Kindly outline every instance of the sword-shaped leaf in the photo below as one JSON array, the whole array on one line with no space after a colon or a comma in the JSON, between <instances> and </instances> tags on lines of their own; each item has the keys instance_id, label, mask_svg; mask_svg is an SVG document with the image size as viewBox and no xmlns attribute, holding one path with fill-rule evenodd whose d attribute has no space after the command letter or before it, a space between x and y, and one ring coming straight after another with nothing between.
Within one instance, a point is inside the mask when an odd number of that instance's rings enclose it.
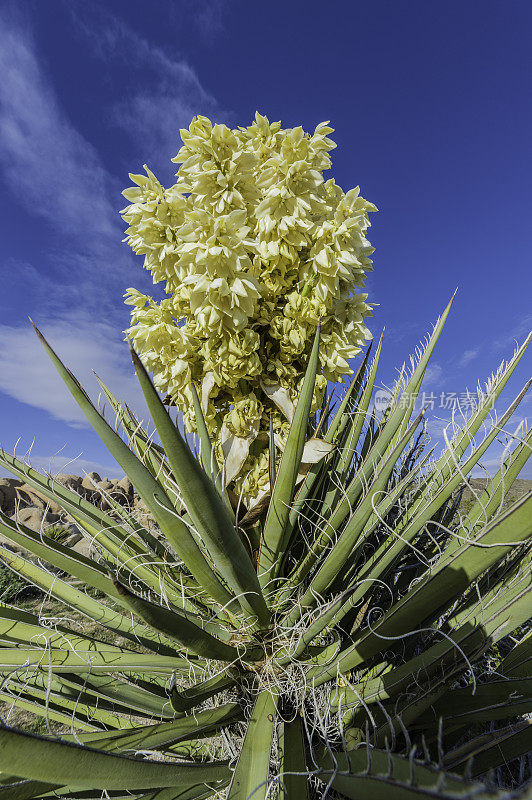
<instances>
[{"instance_id":1,"label":"sword-shaped leaf","mask_svg":"<svg viewBox=\"0 0 532 800\"><path fill-rule=\"evenodd\" d=\"M215 454L212 445L203 414L200 400L195 385L192 381L190 385L192 396L197 430L200 443L200 449L201 461L204 472L212 479L218 493L222 498L232 521L234 521L234 513L228 496L223 484L221 471Z\"/></svg>"},{"instance_id":2,"label":"sword-shaped leaf","mask_svg":"<svg viewBox=\"0 0 532 800\"><path fill-rule=\"evenodd\" d=\"M227 703L215 708L209 708L186 717L168 722L151 725L131 727L125 730L114 732L107 731L94 733L81 734L78 738L81 743L97 749L103 749L114 752L154 749L161 749L186 740L205 736L243 718L243 711L237 703Z\"/></svg>"},{"instance_id":3,"label":"sword-shaped leaf","mask_svg":"<svg viewBox=\"0 0 532 800\"><path fill-rule=\"evenodd\" d=\"M158 634L142 624L133 625L130 616L126 616L96 600L84 592L50 572L5 548L0 547L0 555L2 562L14 572L57 599L62 601L79 612L123 637L142 644L146 648L164 654L175 654L175 649L173 645Z\"/></svg>"},{"instance_id":4,"label":"sword-shaped leaf","mask_svg":"<svg viewBox=\"0 0 532 800\"><path fill-rule=\"evenodd\" d=\"M525 677L532 674L532 629L528 632L505 657L500 664L497 670L498 673L507 677L512 678L520 676Z\"/></svg>"},{"instance_id":5,"label":"sword-shaped leaf","mask_svg":"<svg viewBox=\"0 0 532 800\"><path fill-rule=\"evenodd\" d=\"M523 357L532 338L532 333L521 347L517 349L513 357L506 365L502 365L496 376L489 385L488 389L482 397L477 410L458 432L438 460L434 463L431 474L428 478L428 486L420 493L418 498L410 502L404 513L396 520L396 527L400 532L426 503L427 495L438 496L443 486L449 485L452 475L457 476L456 466L468 448L472 443L475 435L493 408L503 389ZM508 411L502 419L491 426L491 441L509 418ZM458 478L460 482L470 470L471 458L468 458L461 467ZM523 389L519 398L514 402L514 406L524 397L531 385L532 381L528 381ZM486 436L483 442L490 441Z\"/></svg>"},{"instance_id":6,"label":"sword-shaped leaf","mask_svg":"<svg viewBox=\"0 0 532 800\"><path fill-rule=\"evenodd\" d=\"M363 418L365 413L361 411L364 402L363 398L357 405L357 410L348 412L348 406L357 396L364 379L367 363L371 350L371 344L367 349L364 359L343 397L332 421L323 439L327 443L335 443L343 438L344 429L356 414L361 413ZM287 537L291 534L298 521L299 516L314 488L318 477L321 473L323 464L319 462L312 466L297 492L290 512L287 530ZM367 380L365 386L371 381L371 374ZM371 396L372 387L368 393ZM272 487L274 482L270 481ZM378 360L378 353L376 359Z\"/></svg>"},{"instance_id":7,"label":"sword-shaped leaf","mask_svg":"<svg viewBox=\"0 0 532 800\"><path fill-rule=\"evenodd\" d=\"M252 562L235 528L225 505L209 477L200 466L166 410L147 372L137 354L131 350L134 367L147 404L187 510L205 546L219 571L238 598L240 605L250 614L256 616L262 625L268 625L270 618Z\"/></svg>"},{"instance_id":8,"label":"sword-shaped leaf","mask_svg":"<svg viewBox=\"0 0 532 800\"><path fill-rule=\"evenodd\" d=\"M107 753L91 748L30 735L4 727L0 732L0 769L24 778L91 789L147 789L165 786L189 786L211 780L226 780L229 775L228 767L221 763L205 763L200 765L189 763L167 763L159 761L139 760Z\"/></svg>"},{"instance_id":9,"label":"sword-shaped leaf","mask_svg":"<svg viewBox=\"0 0 532 800\"><path fill-rule=\"evenodd\" d=\"M400 439L385 462L380 464L378 473L359 504L336 542L310 583L308 591L302 598L300 602L303 608L309 605L328 588L353 551L359 536L373 509L374 503L374 498L379 496L385 489L391 474L401 454L411 439L424 414L423 410Z\"/></svg>"},{"instance_id":10,"label":"sword-shaped leaf","mask_svg":"<svg viewBox=\"0 0 532 800\"><path fill-rule=\"evenodd\" d=\"M386 648L390 640L409 634L441 607L452 597L460 597L483 572L499 561L517 544L527 541L532 535L532 491L510 508L507 513L500 517L480 535L474 543L466 542L451 559L436 566L425 579L417 584L374 625L367 630L349 647L345 650L336 664L341 672L351 669Z\"/></svg>"},{"instance_id":11,"label":"sword-shaped leaf","mask_svg":"<svg viewBox=\"0 0 532 800\"><path fill-rule=\"evenodd\" d=\"M252 714L249 720L243 746L233 776L227 800L247 800L251 796L256 800L265 800L268 781L269 764L276 708L276 702L272 695L267 690L263 690L257 697Z\"/></svg>"},{"instance_id":12,"label":"sword-shaped leaf","mask_svg":"<svg viewBox=\"0 0 532 800\"><path fill-rule=\"evenodd\" d=\"M469 797L479 800L487 800L494 797L494 793L488 790L482 792L482 786L436 769L428 767L415 760L415 750L408 759L388 751L368 747L327 755L320 761L324 771L318 775L321 782L335 789L348 799L359 800L362 796L366 800L413 800L420 798L447 800L462 800Z\"/></svg>"},{"instance_id":13,"label":"sword-shaped leaf","mask_svg":"<svg viewBox=\"0 0 532 800\"><path fill-rule=\"evenodd\" d=\"M223 671L199 683L181 690L178 689L175 680L175 675L173 675L170 692L170 701L175 711L180 714L185 712L198 705L208 699L234 686L236 682L236 677L234 672L226 667Z\"/></svg>"},{"instance_id":14,"label":"sword-shaped leaf","mask_svg":"<svg viewBox=\"0 0 532 800\"><path fill-rule=\"evenodd\" d=\"M59 673L57 677L61 684L71 687L74 691L87 690L96 697L128 708L132 711L138 712L142 715L162 719L176 717L166 692L156 691L161 688L153 685L143 688L121 679L116 675L93 675L87 676L65 673Z\"/></svg>"},{"instance_id":15,"label":"sword-shaped leaf","mask_svg":"<svg viewBox=\"0 0 532 800\"><path fill-rule=\"evenodd\" d=\"M126 434L128 441L138 457L164 489L166 477L171 477L171 470L165 457L164 450L160 445L153 441L153 437L148 434L126 403L122 405L95 372L95 376Z\"/></svg>"},{"instance_id":16,"label":"sword-shaped leaf","mask_svg":"<svg viewBox=\"0 0 532 800\"><path fill-rule=\"evenodd\" d=\"M74 651L66 649L19 648L0 648L0 673L13 673L15 668L30 666L50 673L71 672L80 674L105 673L115 671L142 675L151 673L156 674L171 675L177 668L187 666L184 660L165 656L128 652L118 652L110 648L108 651L87 649Z\"/></svg>"},{"instance_id":17,"label":"sword-shaped leaf","mask_svg":"<svg viewBox=\"0 0 532 800\"><path fill-rule=\"evenodd\" d=\"M381 428L377 437L368 452L364 462L343 494L342 498L333 511L330 521L331 526L336 530L347 515L351 507L359 496L380 460L384 455L393 438L411 411L420 386L422 379L449 313L454 295L438 321L428 343L404 389L404 394L408 399L408 403L403 404L399 403L390 412Z\"/></svg>"},{"instance_id":18,"label":"sword-shaped leaf","mask_svg":"<svg viewBox=\"0 0 532 800\"><path fill-rule=\"evenodd\" d=\"M13 775L9 782L0 784L0 800L33 800L33 798L42 797L44 793L48 791L53 785L40 781L19 780Z\"/></svg>"},{"instance_id":19,"label":"sword-shaped leaf","mask_svg":"<svg viewBox=\"0 0 532 800\"><path fill-rule=\"evenodd\" d=\"M418 716L412 724L412 729L433 730L437 733L440 718L443 722L443 729L446 733L452 728L464 726L470 727L480 722L489 722L532 713L532 678L495 681L478 686L448 690L422 714Z\"/></svg>"},{"instance_id":20,"label":"sword-shaped leaf","mask_svg":"<svg viewBox=\"0 0 532 800\"><path fill-rule=\"evenodd\" d=\"M498 432L513 413L528 390L529 382L503 415L498 425L493 427L481 443L463 465L433 494L427 491L426 502L421 504L414 516L403 529L395 520L391 541L385 540L370 557L357 573L356 580L359 585L345 604L345 612L359 602L371 588L373 581L381 580L389 571L423 528L450 497L463 481L463 476L469 473L496 437ZM451 545L442 557L450 558L453 551ZM296 611L289 618L294 622Z\"/></svg>"},{"instance_id":21,"label":"sword-shaped leaf","mask_svg":"<svg viewBox=\"0 0 532 800\"><path fill-rule=\"evenodd\" d=\"M138 563L139 556L146 556L146 540L140 543L131 534L131 521L129 520L126 528L120 525L117 520L110 516L82 497L64 486L53 477L43 475L15 457L0 449L0 463L9 471L33 487L48 499L57 503L72 517L82 530L85 530L98 547L113 558L119 552L125 556L137 559L137 568L143 568ZM148 569L143 569L145 580L153 580ZM161 551L156 548L155 553L161 556Z\"/></svg>"},{"instance_id":22,"label":"sword-shaped leaf","mask_svg":"<svg viewBox=\"0 0 532 800\"><path fill-rule=\"evenodd\" d=\"M364 386L361 397L355 408L345 415L345 423L346 431L345 442L341 448L336 469L340 483L343 485L357 446L364 423L367 418L368 410L374 387L382 348L384 331L380 338L375 355ZM324 499L324 514L334 506L334 498L338 493L337 488L333 495L331 489Z\"/></svg>"},{"instance_id":23,"label":"sword-shaped leaf","mask_svg":"<svg viewBox=\"0 0 532 800\"><path fill-rule=\"evenodd\" d=\"M217 639L199 626L186 614L175 610L171 610L151 602L134 593L115 579L114 584L123 602L149 626L163 635L181 645L191 652L206 658L228 661L238 660L239 654L235 648Z\"/></svg>"},{"instance_id":24,"label":"sword-shaped leaf","mask_svg":"<svg viewBox=\"0 0 532 800\"><path fill-rule=\"evenodd\" d=\"M232 599L230 594L222 585L202 554L191 533L174 508L160 485L150 472L100 414L73 374L66 368L40 332L35 328L37 334L47 353L67 387L90 423L110 452L128 476L166 537L194 576L207 592L223 606Z\"/></svg>"},{"instance_id":25,"label":"sword-shaped leaf","mask_svg":"<svg viewBox=\"0 0 532 800\"><path fill-rule=\"evenodd\" d=\"M279 566L279 560L283 547L283 541L288 525L291 505L307 434L307 429L319 359L320 328L316 333L303 384L277 474L265 523L259 556L258 575L263 587L275 576Z\"/></svg>"},{"instance_id":26,"label":"sword-shaped leaf","mask_svg":"<svg viewBox=\"0 0 532 800\"><path fill-rule=\"evenodd\" d=\"M532 453L532 428L510 455L486 487L468 512L463 524L464 531L471 532L488 523L494 513L499 508L508 492ZM449 549L455 549L461 545L458 539Z\"/></svg>"},{"instance_id":27,"label":"sword-shaped leaf","mask_svg":"<svg viewBox=\"0 0 532 800\"><path fill-rule=\"evenodd\" d=\"M479 776L509 762L518 757L529 754L532 750L532 722L527 720L474 738L461 747L446 754L444 758L444 768L457 772L466 771L474 777Z\"/></svg>"},{"instance_id":28,"label":"sword-shaped leaf","mask_svg":"<svg viewBox=\"0 0 532 800\"><path fill-rule=\"evenodd\" d=\"M283 721L279 738L280 768L280 775L279 800L308 800L309 794L304 742L302 722L301 717L297 716L291 721Z\"/></svg>"}]
</instances>

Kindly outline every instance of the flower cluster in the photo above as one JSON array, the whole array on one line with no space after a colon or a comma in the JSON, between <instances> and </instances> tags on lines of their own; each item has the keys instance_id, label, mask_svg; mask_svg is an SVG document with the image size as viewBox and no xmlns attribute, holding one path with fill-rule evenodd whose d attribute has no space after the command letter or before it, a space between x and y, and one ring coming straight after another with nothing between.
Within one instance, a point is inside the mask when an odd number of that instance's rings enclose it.
<instances>
[{"instance_id":1,"label":"flower cluster","mask_svg":"<svg viewBox=\"0 0 532 800\"><path fill-rule=\"evenodd\" d=\"M359 195L358 187L345 193L332 179L324 180L323 172L331 167L332 129L322 122L311 136L300 127L285 129L257 113L251 126L233 130L199 115L181 135L183 144L173 161L180 164L174 185L166 189L146 166L146 175L130 175L135 185L123 192L130 204L121 212L127 224L127 240L135 252L142 255L155 284L164 280L166 297L160 302L129 288L125 299L132 307L132 323L127 332L148 369L153 373L155 384L182 410L189 430L195 429L190 382L195 381L200 389L205 418L220 457L233 462L226 472L251 499L267 490L266 430L272 413L280 442L285 437L291 406L298 395L317 325L321 322L320 368L314 401L317 406L328 380L336 382L352 372L349 363L370 336L363 319L372 313L362 290L373 250L365 235L374 206Z\"/></svg>"}]
</instances>

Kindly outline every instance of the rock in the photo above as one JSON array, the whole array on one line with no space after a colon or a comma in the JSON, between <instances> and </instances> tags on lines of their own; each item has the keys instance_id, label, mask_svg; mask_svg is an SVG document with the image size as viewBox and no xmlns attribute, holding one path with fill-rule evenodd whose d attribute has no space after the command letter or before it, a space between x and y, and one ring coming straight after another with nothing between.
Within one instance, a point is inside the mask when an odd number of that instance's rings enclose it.
<instances>
[{"instance_id":1,"label":"rock","mask_svg":"<svg viewBox=\"0 0 532 800\"><path fill-rule=\"evenodd\" d=\"M135 493L133 501L132 512L133 518L142 525L148 528L151 528L153 521L152 514L142 499Z\"/></svg>"},{"instance_id":2,"label":"rock","mask_svg":"<svg viewBox=\"0 0 532 800\"><path fill-rule=\"evenodd\" d=\"M82 479L81 483L82 487L90 491L95 491L95 483L98 483L102 480L99 474L95 472L90 472Z\"/></svg>"},{"instance_id":3,"label":"rock","mask_svg":"<svg viewBox=\"0 0 532 800\"><path fill-rule=\"evenodd\" d=\"M67 488L75 492L79 493L80 488L82 485L82 480L79 476L68 474L62 474L60 473L54 476L54 480L59 482Z\"/></svg>"},{"instance_id":4,"label":"rock","mask_svg":"<svg viewBox=\"0 0 532 800\"><path fill-rule=\"evenodd\" d=\"M44 509L45 503L42 497L37 496L29 485L25 484L15 489L17 499L21 507L29 506Z\"/></svg>"},{"instance_id":5,"label":"rock","mask_svg":"<svg viewBox=\"0 0 532 800\"><path fill-rule=\"evenodd\" d=\"M45 500L45 508L47 508L49 512L55 515L60 516L65 513L63 508L59 504L54 501L50 500L47 497Z\"/></svg>"},{"instance_id":6,"label":"rock","mask_svg":"<svg viewBox=\"0 0 532 800\"><path fill-rule=\"evenodd\" d=\"M88 558L92 558L93 549L91 544L88 540L82 537L70 548L75 552L79 554Z\"/></svg>"},{"instance_id":7,"label":"rock","mask_svg":"<svg viewBox=\"0 0 532 800\"><path fill-rule=\"evenodd\" d=\"M130 479L126 476L117 481L117 487L123 490L128 497L132 497L134 490L133 485Z\"/></svg>"},{"instance_id":8,"label":"rock","mask_svg":"<svg viewBox=\"0 0 532 800\"><path fill-rule=\"evenodd\" d=\"M75 526L71 526L72 529L74 529L62 543L64 545L73 548L83 539L83 536Z\"/></svg>"},{"instance_id":9,"label":"rock","mask_svg":"<svg viewBox=\"0 0 532 800\"><path fill-rule=\"evenodd\" d=\"M132 483L126 475L121 479L111 479L112 489L108 489L109 493L113 500L123 506L130 506L133 500L133 494L134 492Z\"/></svg>"},{"instance_id":10,"label":"rock","mask_svg":"<svg viewBox=\"0 0 532 800\"><path fill-rule=\"evenodd\" d=\"M0 508L6 516L11 516L14 512L15 508L16 494L16 488L22 486L23 482L14 478L0 478Z\"/></svg>"},{"instance_id":11,"label":"rock","mask_svg":"<svg viewBox=\"0 0 532 800\"><path fill-rule=\"evenodd\" d=\"M65 512L58 503L48 498L40 492L27 484L23 484L22 486L16 488L16 494L22 506L31 506L47 510L53 514L61 515Z\"/></svg>"},{"instance_id":12,"label":"rock","mask_svg":"<svg viewBox=\"0 0 532 800\"><path fill-rule=\"evenodd\" d=\"M112 482L107 479L103 479L98 482L97 487L100 492L100 498L99 505L102 510L107 510L112 507L107 501L104 494L110 494L112 497L114 493L113 491L115 487ZM93 502L95 502L95 498L93 498Z\"/></svg>"},{"instance_id":13,"label":"rock","mask_svg":"<svg viewBox=\"0 0 532 800\"><path fill-rule=\"evenodd\" d=\"M130 497L122 490L118 490L112 493L113 499L118 503L123 506L129 506L131 502Z\"/></svg>"},{"instance_id":14,"label":"rock","mask_svg":"<svg viewBox=\"0 0 532 800\"><path fill-rule=\"evenodd\" d=\"M58 522L60 518L59 515L48 512L47 514L42 508L27 507L19 510L18 513L13 515L12 518L34 531L38 532L43 531L47 526Z\"/></svg>"}]
</instances>

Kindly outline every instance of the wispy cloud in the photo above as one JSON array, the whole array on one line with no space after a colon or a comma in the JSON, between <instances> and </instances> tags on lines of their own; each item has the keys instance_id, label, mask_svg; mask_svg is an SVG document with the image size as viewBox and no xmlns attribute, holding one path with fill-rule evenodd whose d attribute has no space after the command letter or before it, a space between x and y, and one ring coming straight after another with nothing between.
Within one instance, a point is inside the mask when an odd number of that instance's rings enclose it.
<instances>
[{"instance_id":1,"label":"wispy cloud","mask_svg":"<svg viewBox=\"0 0 532 800\"><path fill-rule=\"evenodd\" d=\"M495 474L500 468L502 464L509 456L516 446L524 440L530 427L526 418L520 417L516 417L504 427L493 444L487 450L482 460L481 464L475 467L472 474L477 477L487 473L491 475ZM519 476L521 478L532 478L532 453L529 453L529 459L523 468Z\"/></svg>"},{"instance_id":2,"label":"wispy cloud","mask_svg":"<svg viewBox=\"0 0 532 800\"><path fill-rule=\"evenodd\" d=\"M434 388L440 386L444 378L444 371L441 365L436 362L433 362L427 367L423 381L423 388L426 393L434 390Z\"/></svg>"},{"instance_id":3,"label":"wispy cloud","mask_svg":"<svg viewBox=\"0 0 532 800\"><path fill-rule=\"evenodd\" d=\"M7 279L0 297L0 315L3 320L7 311L13 311L9 316L10 321L15 311L17 320L27 320L28 316L35 315L37 308L41 314L50 316L64 313L65 308L77 308L86 310L98 308L100 316L108 296L107 285L104 275L95 280L97 266L89 258L76 254L73 249L64 252L54 248L49 257L54 259L54 270L47 269L47 264L39 270L30 262L11 256L7 257L0 266Z\"/></svg>"},{"instance_id":4,"label":"wispy cloud","mask_svg":"<svg viewBox=\"0 0 532 800\"><path fill-rule=\"evenodd\" d=\"M10 274L17 274L4 293L2 311L11 308L12 297L22 314L30 313L38 295L48 313L70 306L97 311L99 318L116 319L122 313L121 296L131 281L129 274L135 258L122 242L124 226L119 216L121 182L109 172L94 145L77 129L62 106L29 25L12 14L7 5L0 13L3 34L0 47L0 169L14 199L32 215L43 218L54 233L52 246L46 244L38 269L26 262L21 273L11 273L13 262L0 265ZM194 113L213 113L219 118L217 102L203 87L194 69L183 59L171 56L161 48L139 35L131 27L101 6L71 3L72 22L94 54L110 63L128 65L119 96L123 98L110 110L105 122L120 126L128 136L132 146L131 169L136 172L144 160L171 172L175 171L169 159L179 150L179 128L188 125ZM149 276L138 268L134 284L149 291ZM22 291L24 277L31 291Z\"/></svg>"},{"instance_id":5,"label":"wispy cloud","mask_svg":"<svg viewBox=\"0 0 532 800\"><path fill-rule=\"evenodd\" d=\"M123 476L124 472L117 463L102 463L83 458L82 454L67 455L64 450L52 456L43 456L30 452L27 457L26 461L34 468L52 475L57 475L58 473L82 476L91 472L96 472L103 478L119 478ZM22 458L23 454L19 452L18 457Z\"/></svg>"},{"instance_id":6,"label":"wispy cloud","mask_svg":"<svg viewBox=\"0 0 532 800\"><path fill-rule=\"evenodd\" d=\"M1 19L3 32L0 50L0 68L2 76L0 83L0 159L5 176L17 200L31 212L45 218L58 232L83 241L91 241L91 233L115 238L119 230L118 221L113 222L116 213L108 198L112 179L102 166L96 150L74 127L59 104L56 96L40 66L30 32L17 27L4 14Z\"/></svg>"},{"instance_id":7,"label":"wispy cloud","mask_svg":"<svg viewBox=\"0 0 532 800\"><path fill-rule=\"evenodd\" d=\"M464 368L468 366L478 355L479 351L478 349L469 349L465 350L459 360L458 365L460 368Z\"/></svg>"},{"instance_id":8,"label":"wispy cloud","mask_svg":"<svg viewBox=\"0 0 532 800\"><path fill-rule=\"evenodd\" d=\"M516 342L520 345L532 330L532 314L526 314L526 315L516 322L516 323L506 336L498 339L493 342L493 349L497 352L506 351L508 347L515 346Z\"/></svg>"},{"instance_id":9,"label":"wispy cloud","mask_svg":"<svg viewBox=\"0 0 532 800\"><path fill-rule=\"evenodd\" d=\"M121 243L123 234L117 211L110 198L119 192L115 180L103 166L96 149L75 127L61 106L38 52L30 29L23 26L4 9L0 14L0 22L3 31L0 50L0 168L15 200L32 215L44 219L54 233L53 274L57 293L68 296L70 287L80 292L85 304L101 305L120 279L120 274L131 258ZM34 282L51 280L51 276L40 272L33 275ZM104 267L113 262L113 272Z\"/></svg>"},{"instance_id":10,"label":"wispy cloud","mask_svg":"<svg viewBox=\"0 0 532 800\"><path fill-rule=\"evenodd\" d=\"M220 109L216 100L203 86L195 70L185 59L168 54L163 48L141 36L131 27L101 5L93 4L89 8L76 5L74 10L71 6L73 23L84 36L90 40L93 54L108 62L127 63L130 82L122 100L114 106L112 118L132 139L141 159L149 162L156 169L160 167L168 168L169 159L175 155L180 146L179 129L188 126L192 117L198 114L215 115L218 121L229 115ZM197 13L204 16L203 25L206 29L210 26L212 34L222 21L215 4L204 2Z\"/></svg>"},{"instance_id":11,"label":"wispy cloud","mask_svg":"<svg viewBox=\"0 0 532 800\"><path fill-rule=\"evenodd\" d=\"M141 416L145 415L142 395L131 365L127 345L121 341L120 332L114 326L77 313L41 323L40 327L54 349L81 382L94 400L99 396L100 388L93 374L93 369L119 399L128 401ZM0 390L19 401L47 411L53 418L64 421L73 426L86 426L87 422L45 353L29 324L22 326L11 327L0 324Z\"/></svg>"},{"instance_id":12,"label":"wispy cloud","mask_svg":"<svg viewBox=\"0 0 532 800\"><path fill-rule=\"evenodd\" d=\"M196 0L195 5L196 12L195 17L197 26L200 32L207 41L213 41L224 29L223 16L228 4L225 0Z\"/></svg>"},{"instance_id":13,"label":"wispy cloud","mask_svg":"<svg viewBox=\"0 0 532 800\"><path fill-rule=\"evenodd\" d=\"M47 358L27 322L17 322L38 309L37 323L95 400L100 390L92 372L94 368L120 399L125 399L144 417L144 404L121 333L127 317L119 297L131 280L125 276L134 259L122 241L124 227L117 213L121 184L107 168L97 149L76 125L62 105L30 24L7 5L0 10L1 39L0 46L0 170L13 199L28 212L28 221L36 217L44 220L53 234L49 243L39 245L39 265L11 256L0 265L9 277L0 304L3 315L0 327L0 392L43 411L71 426L86 426L86 422ZM142 163L153 154L173 171L169 158L177 152L179 127L186 126L195 113L216 113L219 105L203 87L191 65L138 35L132 28L93 3L83 14L83 5L71 3L84 43L126 80L115 95L124 98L112 111L111 122L124 128ZM149 282L149 277L137 267L134 282L142 290ZM109 124L109 115L102 109L103 124ZM13 427L13 437L26 433ZM105 24L98 24L98 13ZM135 172L139 164L130 163ZM9 324L15 314L17 323Z\"/></svg>"}]
</instances>

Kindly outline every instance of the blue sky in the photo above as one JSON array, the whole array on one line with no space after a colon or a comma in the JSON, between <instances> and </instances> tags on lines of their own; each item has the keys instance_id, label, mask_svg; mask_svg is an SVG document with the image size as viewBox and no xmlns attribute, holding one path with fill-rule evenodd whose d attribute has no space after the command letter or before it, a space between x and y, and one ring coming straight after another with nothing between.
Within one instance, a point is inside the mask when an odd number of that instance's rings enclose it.
<instances>
[{"instance_id":1,"label":"blue sky","mask_svg":"<svg viewBox=\"0 0 532 800\"><path fill-rule=\"evenodd\" d=\"M458 286L457 298L427 378L427 391L460 393L486 378L532 327L532 273L530 267L530 204L532 49L530 45L532 7L528 0L439 3L415 0L362 3L357 0L247 2L239 0L86 1L0 2L0 190L2 203L0 265L0 443L9 450L20 436L19 453L33 445L32 462L41 467L66 471L93 469L111 475L120 473L68 397L39 348L26 317L31 316L92 391L94 368L116 393L141 407L122 333L129 319L121 298L126 287L150 288L139 262L122 242L121 191L145 161L165 183L173 182L174 165L169 160L179 149L178 132L197 112L233 126L249 124L256 109L287 127L300 124L309 131L325 119L334 126L333 176L345 190L359 184L363 195L378 206L369 237L375 247L375 270L367 285L371 300L380 304L370 327L376 335L387 326L381 378L388 384ZM517 393L531 371L532 355L527 355L516 372L505 398ZM515 426L532 408L530 396L516 415ZM486 461L491 470L498 454L493 450Z\"/></svg>"}]
</instances>

